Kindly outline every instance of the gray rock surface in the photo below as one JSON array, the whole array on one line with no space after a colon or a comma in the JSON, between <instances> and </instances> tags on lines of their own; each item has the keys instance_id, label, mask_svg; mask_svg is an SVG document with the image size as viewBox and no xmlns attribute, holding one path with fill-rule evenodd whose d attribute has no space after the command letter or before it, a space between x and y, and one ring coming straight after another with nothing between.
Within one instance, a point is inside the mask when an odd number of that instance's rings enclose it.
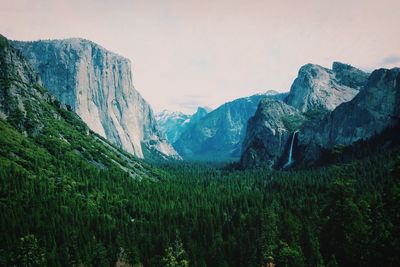
<instances>
[{"instance_id":1,"label":"gray rock surface","mask_svg":"<svg viewBox=\"0 0 400 267\"><path fill-rule=\"evenodd\" d=\"M298 75L291 87L290 92L286 100L286 103L298 109L302 112L313 111L315 110L330 111L334 109L342 103L350 101L355 96L358 94L360 88L364 86L367 80L368 74L361 71L348 65L337 62L333 63L333 70L322 67L318 65L310 64L305 65L300 68Z\"/></svg>"},{"instance_id":2,"label":"gray rock surface","mask_svg":"<svg viewBox=\"0 0 400 267\"><path fill-rule=\"evenodd\" d=\"M375 70L370 76L367 84L354 99L349 102L342 104L324 117L306 123L299 133L298 138L298 145L300 149L299 160L306 164L317 160L320 154L323 149L331 149L339 145L349 145L359 140L365 140L381 132L388 127L393 126L400 121L400 68L384 69Z\"/></svg>"},{"instance_id":3,"label":"gray rock surface","mask_svg":"<svg viewBox=\"0 0 400 267\"><path fill-rule=\"evenodd\" d=\"M129 60L110 51L88 40L75 38L73 39L27 42L14 41L12 45L19 49L22 53L37 70L43 83L58 99L72 108L92 130L129 152L139 157L143 158L142 144L151 146L167 156L179 157L176 152L159 131L151 108L134 87L132 81L131 64Z\"/></svg>"},{"instance_id":4,"label":"gray rock surface","mask_svg":"<svg viewBox=\"0 0 400 267\"><path fill-rule=\"evenodd\" d=\"M240 164L245 168L263 165L277 166L290 145L291 137L294 131L298 130L305 119L298 110L278 100L273 100L266 98L261 101L254 116L249 119L246 136L243 142L242 153Z\"/></svg>"}]
</instances>

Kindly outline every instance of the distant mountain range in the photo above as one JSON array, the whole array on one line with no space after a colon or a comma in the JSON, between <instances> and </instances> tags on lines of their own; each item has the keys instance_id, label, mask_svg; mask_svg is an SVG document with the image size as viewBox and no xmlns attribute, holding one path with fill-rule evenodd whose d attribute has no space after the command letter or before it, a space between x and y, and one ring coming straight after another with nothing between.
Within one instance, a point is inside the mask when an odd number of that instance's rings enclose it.
<instances>
[{"instance_id":1,"label":"distant mountain range","mask_svg":"<svg viewBox=\"0 0 400 267\"><path fill-rule=\"evenodd\" d=\"M15 124L20 131L35 135L39 134L44 124L36 115L33 125L23 123L28 110L35 104L24 105L26 93L59 102L58 106L76 113L91 131L127 152L140 158L163 160L176 159L210 161L240 161L240 165L245 168L264 165L280 168L294 166L309 166L318 160L324 151L350 145L360 140L365 140L397 124L400 116L399 69L379 69L370 74L346 64L335 61L330 69L312 63L302 66L288 93L271 91L237 99L223 104L214 110L201 107L191 116L180 112L162 111L155 116L150 106L133 86L130 61L90 41L79 38L60 40L27 42L9 41L3 37L3 64L6 70L3 80L22 79L26 90L15 89L2 94L1 117L8 120L10 112L21 115L21 125ZM20 102L7 102L11 95ZM47 88L49 93L44 95L40 88ZM33 114L41 114L41 106Z\"/></svg>"},{"instance_id":2,"label":"distant mountain range","mask_svg":"<svg viewBox=\"0 0 400 267\"><path fill-rule=\"evenodd\" d=\"M225 161L236 160L240 158L242 141L243 141L248 119L254 115L260 100L266 97L273 99L278 99L283 100L288 94L269 91L265 93L237 99L233 101L225 103L214 110L206 114L204 111L199 115L200 108L191 119L189 124L182 125L177 119L178 124L171 124L169 129L176 129L168 132L179 132L179 137L171 141L174 147L183 158L189 160L212 160ZM197 118L194 121L193 117Z\"/></svg>"},{"instance_id":3,"label":"distant mountain range","mask_svg":"<svg viewBox=\"0 0 400 267\"><path fill-rule=\"evenodd\" d=\"M198 107L197 111L194 114L190 115L180 112L164 110L156 114L156 119L159 127L161 131L167 139L171 144L175 143L180 137L183 132L192 125L201 119L211 111L211 108L202 107Z\"/></svg>"},{"instance_id":4,"label":"distant mountain range","mask_svg":"<svg viewBox=\"0 0 400 267\"><path fill-rule=\"evenodd\" d=\"M221 161L234 161L240 159L241 166L245 168L261 165L268 165L276 168L291 167L288 165L309 165L316 161L324 150L334 149L337 145L350 145L359 140L365 140L396 124L400 116L398 110L399 105L397 83L397 69L387 70L377 70L370 74L344 63L334 62L331 70L315 64L307 64L302 66L288 93L269 92L238 99L224 104L205 115L196 122L189 123L191 116L177 113L162 113L157 116L161 128L181 156L186 160Z\"/></svg>"}]
</instances>

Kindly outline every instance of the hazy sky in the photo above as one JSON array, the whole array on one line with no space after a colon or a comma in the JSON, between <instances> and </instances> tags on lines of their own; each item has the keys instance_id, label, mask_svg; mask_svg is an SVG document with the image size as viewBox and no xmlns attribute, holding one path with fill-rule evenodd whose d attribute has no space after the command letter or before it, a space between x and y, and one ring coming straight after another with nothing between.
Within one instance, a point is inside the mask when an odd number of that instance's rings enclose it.
<instances>
[{"instance_id":1,"label":"hazy sky","mask_svg":"<svg viewBox=\"0 0 400 267\"><path fill-rule=\"evenodd\" d=\"M400 0L358 0L301 0L248 0L244 1L226 0L88 0L0 0L0 32L10 39L27 40L79 37L89 39L100 44L104 47L128 58L132 61L134 81L135 86L156 111L167 109L191 112L199 105L215 107L228 100L269 90L288 91L300 66L306 63L316 63L329 68L335 59L366 70L382 67L400 66Z\"/></svg>"}]
</instances>

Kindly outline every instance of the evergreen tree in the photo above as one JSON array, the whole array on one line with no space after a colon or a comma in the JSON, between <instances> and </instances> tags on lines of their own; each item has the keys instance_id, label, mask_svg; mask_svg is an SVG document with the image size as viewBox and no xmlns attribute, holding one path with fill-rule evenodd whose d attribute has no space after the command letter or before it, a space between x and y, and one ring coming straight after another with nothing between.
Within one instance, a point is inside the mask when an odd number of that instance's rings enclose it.
<instances>
[{"instance_id":1,"label":"evergreen tree","mask_svg":"<svg viewBox=\"0 0 400 267\"><path fill-rule=\"evenodd\" d=\"M183 250L183 245L181 241L177 239L175 242L174 247L170 246L165 250L165 254L162 260L163 264L163 266L168 267L187 267L189 266L189 262L187 259L186 253L184 249Z\"/></svg>"}]
</instances>

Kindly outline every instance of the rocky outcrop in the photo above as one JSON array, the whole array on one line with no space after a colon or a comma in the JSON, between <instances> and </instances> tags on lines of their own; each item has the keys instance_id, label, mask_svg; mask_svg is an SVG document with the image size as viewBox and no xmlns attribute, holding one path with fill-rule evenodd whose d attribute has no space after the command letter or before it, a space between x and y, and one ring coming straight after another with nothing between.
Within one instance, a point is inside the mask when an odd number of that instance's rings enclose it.
<instances>
[{"instance_id":1,"label":"rocky outcrop","mask_svg":"<svg viewBox=\"0 0 400 267\"><path fill-rule=\"evenodd\" d=\"M400 68L392 69L380 69L373 72L370 76L367 84L354 99L349 102L342 104L324 117L306 123L298 134L299 162L306 164L312 163L318 159L322 150L329 150L339 145L349 145L357 141L368 139L381 132L385 129L399 123L400 119Z\"/></svg>"},{"instance_id":2,"label":"rocky outcrop","mask_svg":"<svg viewBox=\"0 0 400 267\"><path fill-rule=\"evenodd\" d=\"M291 141L296 136L293 134L301 125L305 119L296 109L278 100L273 100L266 98L261 101L254 116L249 119L246 136L243 142L242 151L243 151L240 162L243 168L252 167L262 165L267 165L276 167L284 165L285 160L291 145Z\"/></svg>"},{"instance_id":3,"label":"rocky outcrop","mask_svg":"<svg viewBox=\"0 0 400 267\"><path fill-rule=\"evenodd\" d=\"M312 111L330 111L334 109L342 103L350 101L354 96L358 94L360 88L364 86L367 80L368 74L348 65L337 62L335 62L332 70L319 66L320 65L309 64L302 66L299 71L298 76L293 83L291 87L290 92L285 102L303 112Z\"/></svg>"},{"instance_id":4,"label":"rocky outcrop","mask_svg":"<svg viewBox=\"0 0 400 267\"><path fill-rule=\"evenodd\" d=\"M129 60L109 51L90 41L76 38L72 39L29 42L13 42L13 46L19 49L22 53L37 70L44 85L62 102L70 106L92 130L129 152L139 157L143 157L142 145L150 145L167 156L178 157L177 153L161 135L159 131L151 108L134 87L132 81L131 64Z\"/></svg>"},{"instance_id":5,"label":"rocky outcrop","mask_svg":"<svg viewBox=\"0 0 400 267\"><path fill-rule=\"evenodd\" d=\"M266 97L280 99L284 98L287 94L277 94L274 92L268 92L264 94L260 94L238 99L224 104L211 112L187 129L181 136L178 141L173 144L175 148L183 158L199 160L217 160L222 161L240 159L242 143L245 136L247 123L248 119L253 116L261 99Z\"/></svg>"}]
</instances>

